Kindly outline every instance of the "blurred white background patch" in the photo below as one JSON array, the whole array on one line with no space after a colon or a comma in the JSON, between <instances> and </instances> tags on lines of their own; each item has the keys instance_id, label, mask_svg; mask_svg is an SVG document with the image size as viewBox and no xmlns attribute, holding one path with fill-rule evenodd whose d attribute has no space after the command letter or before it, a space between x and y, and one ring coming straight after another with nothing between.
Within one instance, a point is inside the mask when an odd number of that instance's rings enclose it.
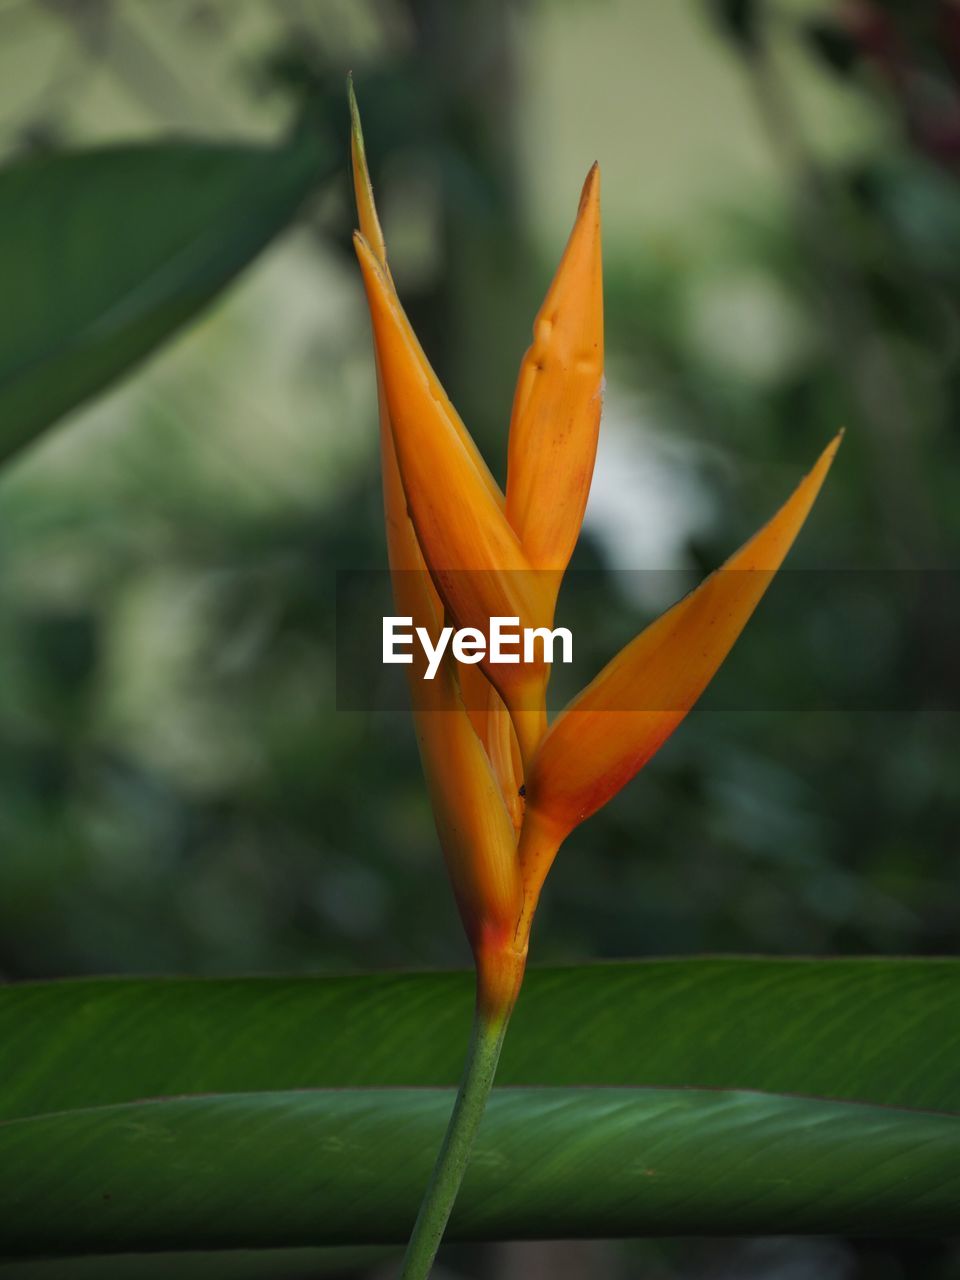
<instances>
[{"instance_id":1,"label":"blurred white background patch","mask_svg":"<svg viewBox=\"0 0 960 1280\"><path fill-rule=\"evenodd\" d=\"M703 455L699 446L657 423L646 401L607 381L595 471L583 528L595 538L609 567L619 571L655 570L666 571L688 570L694 566L688 552L691 539L711 529L718 509L701 476ZM619 579L624 593L637 603L652 609L662 608L675 598L676 580L672 572L627 572Z\"/></svg>"}]
</instances>

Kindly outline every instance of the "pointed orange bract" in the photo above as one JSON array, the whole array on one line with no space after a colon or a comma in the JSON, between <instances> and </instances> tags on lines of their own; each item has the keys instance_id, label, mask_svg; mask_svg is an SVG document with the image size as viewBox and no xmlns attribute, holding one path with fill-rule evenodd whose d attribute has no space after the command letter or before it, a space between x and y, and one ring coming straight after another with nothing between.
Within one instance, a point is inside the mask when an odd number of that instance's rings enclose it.
<instances>
[{"instance_id":1,"label":"pointed orange bract","mask_svg":"<svg viewBox=\"0 0 960 1280\"><path fill-rule=\"evenodd\" d=\"M430 578L409 516L395 454L388 408L378 361L377 374L382 474L388 553L397 608L405 615L410 614L434 636L442 624L443 607ZM363 138L353 86L349 79L348 88L352 121L351 152L355 198L361 226L384 273L389 275L385 244L377 213L367 167Z\"/></svg>"},{"instance_id":2,"label":"pointed orange bract","mask_svg":"<svg viewBox=\"0 0 960 1280\"><path fill-rule=\"evenodd\" d=\"M575 224L557 271L534 323L534 339L521 364L510 426L506 513L532 566L551 574L554 599L579 534L594 467L601 410L603 369L603 322L599 169L595 163L585 181Z\"/></svg>"},{"instance_id":3,"label":"pointed orange bract","mask_svg":"<svg viewBox=\"0 0 960 1280\"><path fill-rule=\"evenodd\" d=\"M527 784L527 812L519 848L529 915L558 846L572 829L607 803L662 745L691 708L722 663L772 580L805 520L838 449L842 433L835 438L778 513L718 571L649 626L616 656L555 721L543 740Z\"/></svg>"},{"instance_id":4,"label":"pointed orange bract","mask_svg":"<svg viewBox=\"0 0 960 1280\"><path fill-rule=\"evenodd\" d=\"M498 988L513 981L511 966L505 973L499 956L516 925L521 899L515 823L508 811L497 773L464 707L455 669L447 655L433 681L424 680L425 657L415 646L413 663L407 670L413 698L416 733L440 842L460 912L476 956L483 997L494 1002L503 998ZM426 628L434 642L443 623L443 605L428 572L407 507L395 451L388 407L378 369L385 524L395 603L398 614L411 617L414 625ZM352 147L355 189L361 226L375 248L382 270L387 273L385 249L366 168L362 137L351 88L351 105L354 116Z\"/></svg>"}]
</instances>

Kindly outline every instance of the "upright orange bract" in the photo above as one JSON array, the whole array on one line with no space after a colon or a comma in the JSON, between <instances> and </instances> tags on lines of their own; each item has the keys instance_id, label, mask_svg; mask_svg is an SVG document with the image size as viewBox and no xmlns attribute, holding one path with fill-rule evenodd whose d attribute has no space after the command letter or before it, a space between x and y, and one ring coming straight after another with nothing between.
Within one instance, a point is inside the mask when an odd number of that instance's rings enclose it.
<instances>
[{"instance_id":1,"label":"upright orange bract","mask_svg":"<svg viewBox=\"0 0 960 1280\"><path fill-rule=\"evenodd\" d=\"M510 429L505 512L531 564L547 576L553 603L579 534L593 473L601 412L604 357L600 214L600 173L596 163L588 174L581 197L577 218L559 267L534 323L534 340L522 362L515 395Z\"/></svg>"},{"instance_id":2,"label":"upright orange bract","mask_svg":"<svg viewBox=\"0 0 960 1280\"><path fill-rule=\"evenodd\" d=\"M445 656L435 681L423 680L423 658L407 671L412 688L417 738L441 844L464 925L474 951L485 1000L499 1000L501 986L515 982L515 974L503 974L500 954L509 947L520 905L521 892L516 847L516 827L504 799L501 782L466 711L452 660ZM414 625L425 627L435 641L443 622L443 606L428 573L407 508L381 376L377 369L381 422L381 457L388 552L397 614L412 617ZM385 246L368 177L359 122L355 109L352 145L354 184L361 227L378 250L381 269L388 279Z\"/></svg>"}]
</instances>

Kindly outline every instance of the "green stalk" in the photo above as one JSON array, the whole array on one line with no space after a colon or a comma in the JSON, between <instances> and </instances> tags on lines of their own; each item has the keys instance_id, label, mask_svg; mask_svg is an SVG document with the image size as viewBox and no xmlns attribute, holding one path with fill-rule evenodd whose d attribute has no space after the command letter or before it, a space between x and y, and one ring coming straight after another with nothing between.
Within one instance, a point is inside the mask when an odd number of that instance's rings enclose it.
<instances>
[{"instance_id":1,"label":"green stalk","mask_svg":"<svg viewBox=\"0 0 960 1280\"><path fill-rule=\"evenodd\" d=\"M510 1016L510 1010L492 1013L482 1010L478 1003L463 1074L449 1123L404 1256L399 1280L425 1280L429 1275L466 1170L474 1141L494 1079Z\"/></svg>"}]
</instances>

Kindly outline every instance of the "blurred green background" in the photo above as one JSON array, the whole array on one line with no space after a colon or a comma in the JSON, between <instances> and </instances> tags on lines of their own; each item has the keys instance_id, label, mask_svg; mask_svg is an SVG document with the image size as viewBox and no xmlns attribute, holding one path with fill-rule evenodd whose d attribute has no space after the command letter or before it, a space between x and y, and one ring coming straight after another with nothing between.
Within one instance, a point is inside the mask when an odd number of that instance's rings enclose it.
<instances>
[{"instance_id":1,"label":"blurred green background","mask_svg":"<svg viewBox=\"0 0 960 1280\"><path fill-rule=\"evenodd\" d=\"M840 424L850 429L832 476L790 563L798 567L909 572L955 567L960 533L960 8L955 4L617 0L1 0L0 5L0 157L173 133L212 139L276 139L299 118L322 120L344 152L339 175L226 295L141 368L30 449L0 481L0 975L9 980L91 973L250 972L466 964L469 957L439 857L408 718L335 710L334 573L384 565L371 342L350 237L344 74L353 69L397 284L433 362L502 481L513 378L592 160L602 163L608 380L596 480L576 565L610 575L606 607L574 622L591 640L582 680L620 643L621 569L710 569L768 516ZM534 962L723 950L780 953L954 952L960 903L958 677L947 575L911 614L869 614L872 655L834 651L818 602L777 652L752 650L748 628L718 705L699 708L638 780L569 840L550 879L535 929ZM960 1262L945 1245L875 1249L852 1241L451 1249L450 1275L834 1278L959 1275ZM778 670L785 685L825 669L879 709L909 689L905 710L747 710L752 670ZM670 600L640 600L648 617Z\"/></svg>"}]
</instances>

